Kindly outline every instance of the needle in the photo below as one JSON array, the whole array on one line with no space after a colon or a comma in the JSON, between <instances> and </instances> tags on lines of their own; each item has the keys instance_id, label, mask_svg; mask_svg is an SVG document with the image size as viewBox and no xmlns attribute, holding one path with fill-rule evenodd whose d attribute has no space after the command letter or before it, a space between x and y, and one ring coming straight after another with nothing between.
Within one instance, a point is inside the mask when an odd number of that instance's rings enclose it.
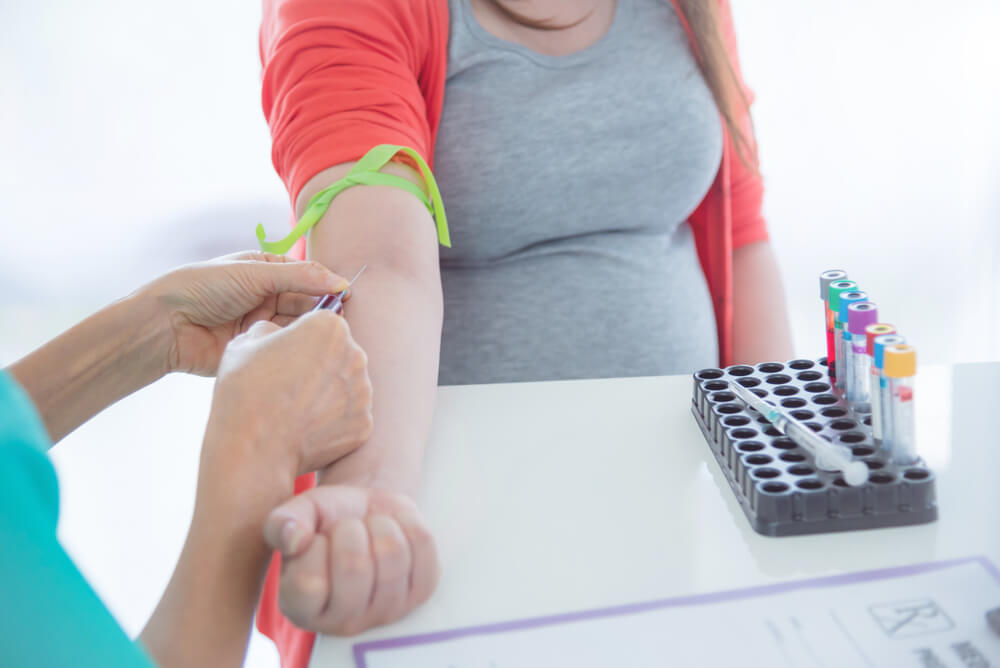
<instances>
[{"instance_id":1,"label":"needle","mask_svg":"<svg viewBox=\"0 0 1000 668\"><path fill-rule=\"evenodd\" d=\"M328 294L321 298L312 311L320 310L324 309L331 310L338 314L342 314L343 304L343 300L350 288L358 278L366 269L368 265L364 265L350 281L347 289L336 293Z\"/></svg>"}]
</instances>

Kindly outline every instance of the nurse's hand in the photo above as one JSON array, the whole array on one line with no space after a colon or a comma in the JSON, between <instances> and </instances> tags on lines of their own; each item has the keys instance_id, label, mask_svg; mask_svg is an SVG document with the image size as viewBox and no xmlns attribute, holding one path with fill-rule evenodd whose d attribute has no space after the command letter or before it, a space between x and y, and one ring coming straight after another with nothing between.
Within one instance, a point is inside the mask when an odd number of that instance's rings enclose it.
<instances>
[{"instance_id":1,"label":"nurse's hand","mask_svg":"<svg viewBox=\"0 0 1000 668\"><path fill-rule=\"evenodd\" d=\"M183 371L201 375L213 375L216 371L224 349L231 339L248 330L255 322L268 321L280 326L287 325L315 305L317 296L346 289L348 281L315 262L302 262L267 253L249 251L182 267L163 276L141 289L139 293L152 298L170 331L166 365L168 371Z\"/></svg>"},{"instance_id":2,"label":"nurse's hand","mask_svg":"<svg viewBox=\"0 0 1000 668\"><path fill-rule=\"evenodd\" d=\"M258 321L228 345L220 363L205 440L204 458L224 458L223 467L231 465L262 472L265 477L291 481L296 476L328 466L364 443L372 431L372 391L365 354L352 337L346 320L329 310L307 314L285 328L268 321ZM282 500L292 493L289 486Z\"/></svg>"},{"instance_id":3,"label":"nurse's hand","mask_svg":"<svg viewBox=\"0 0 1000 668\"><path fill-rule=\"evenodd\" d=\"M299 627L327 634L354 635L369 628L398 620L430 597L439 579L438 558L433 538L415 503L404 495L383 490L338 485L317 487L294 497L272 511L266 522L264 532L268 543L283 554L279 601L283 613Z\"/></svg>"}]
</instances>

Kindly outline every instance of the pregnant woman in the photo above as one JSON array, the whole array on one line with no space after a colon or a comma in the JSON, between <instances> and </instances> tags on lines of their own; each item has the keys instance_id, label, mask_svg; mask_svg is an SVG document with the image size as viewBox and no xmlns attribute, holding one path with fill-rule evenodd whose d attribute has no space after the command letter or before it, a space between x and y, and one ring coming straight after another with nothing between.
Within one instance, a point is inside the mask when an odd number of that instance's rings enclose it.
<instances>
[{"instance_id":1,"label":"pregnant woman","mask_svg":"<svg viewBox=\"0 0 1000 668\"><path fill-rule=\"evenodd\" d=\"M376 508L382 496L409 498L416 488L437 385L687 373L703 366L786 358L790 352L783 293L761 210L763 192L749 112L750 92L742 82L728 2L716 0L265 0L261 38L264 110L272 132L274 165L285 183L300 223L282 250L310 227L307 254L338 272L369 266L345 314L367 355L374 392L374 431L366 445L318 475L319 486L288 506L289 520L323 528L274 561L258 622L277 641L286 666L307 662L313 637L295 627L346 635L400 618L430 594L437 566L411 556L426 551L408 541L407 520L383 509L380 533L336 521L343 498L323 485L351 484ZM363 162L346 183L341 181L364 156L381 166L369 151L382 144L410 147L380 169L397 181L383 186L353 175L375 171ZM313 197L338 183L337 194L327 207L309 206ZM449 217L432 204L439 188Z\"/></svg>"}]
</instances>

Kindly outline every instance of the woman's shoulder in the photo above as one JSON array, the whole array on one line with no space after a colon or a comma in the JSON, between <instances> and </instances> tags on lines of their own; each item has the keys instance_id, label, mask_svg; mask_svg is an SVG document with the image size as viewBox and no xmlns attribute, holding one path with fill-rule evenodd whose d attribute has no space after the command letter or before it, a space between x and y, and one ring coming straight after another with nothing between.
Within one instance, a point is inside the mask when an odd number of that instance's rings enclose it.
<instances>
[{"instance_id":1,"label":"woman's shoulder","mask_svg":"<svg viewBox=\"0 0 1000 668\"><path fill-rule=\"evenodd\" d=\"M437 61L445 57L449 27L449 0L264 0L259 43L262 63L266 66L279 51L302 53L303 45L314 47L329 46L402 54L416 71L439 70Z\"/></svg>"}]
</instances>

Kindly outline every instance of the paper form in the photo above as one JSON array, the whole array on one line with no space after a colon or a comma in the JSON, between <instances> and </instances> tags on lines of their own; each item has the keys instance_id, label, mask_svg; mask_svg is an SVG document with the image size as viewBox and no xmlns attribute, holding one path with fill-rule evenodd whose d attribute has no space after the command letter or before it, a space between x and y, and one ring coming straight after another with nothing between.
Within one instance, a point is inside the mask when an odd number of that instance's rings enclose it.
<instances>
[{"instance_id":1,"label":"paper form","mask_svg":"<svg viewBox=\"0 0 1000 668\"><path fill-rule=\"evenodd\" d=\"M660 667L766 666L770 668L837 668L855 666L866 668L971 668L1000 667L1000 638L989 629L984 613L1000 605L1000 573L985 557L865 572L589 611L361 643L353 647L357 668L549 668L565 666L592 668L611 666Z\"/></svg>"}]
</instances>

